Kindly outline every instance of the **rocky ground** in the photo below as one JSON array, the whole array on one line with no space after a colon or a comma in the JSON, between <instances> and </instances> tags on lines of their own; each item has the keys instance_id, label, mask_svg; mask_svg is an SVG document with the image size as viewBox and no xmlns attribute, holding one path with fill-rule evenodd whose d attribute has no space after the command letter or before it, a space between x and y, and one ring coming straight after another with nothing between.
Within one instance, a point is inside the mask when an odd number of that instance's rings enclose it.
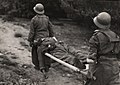
<instances>
[{"instance_id":1,"label":"rocky ground","mask_svg":"<svg viewBox=\"0 0 120 85\"><path fill-rule=\"evenodd\" d=\"M31 61L31 56L30 51L31 49L27 40L27 36L28 36L30 20L21 20L17 19L16 21L12 22L6 22L1 19L0 20L0 85L82 85L82 75L74 72L67 68L62 66L63 65L57 66L56 66L53 64L48 74L49 78L46 81L46 83L41 82L42 78L42 76L41 72L38 71L33 68L33 65ZM75 23L69 22L71 23L63 22L58 22L54 21L55 26L54 30L58 39L74 47L79 50L84 51L82 52L86 51L87 45L87 41L91 35L91 32L90 32L86 29L82 27L77 26Z\"/></svg>"}]
</instances>

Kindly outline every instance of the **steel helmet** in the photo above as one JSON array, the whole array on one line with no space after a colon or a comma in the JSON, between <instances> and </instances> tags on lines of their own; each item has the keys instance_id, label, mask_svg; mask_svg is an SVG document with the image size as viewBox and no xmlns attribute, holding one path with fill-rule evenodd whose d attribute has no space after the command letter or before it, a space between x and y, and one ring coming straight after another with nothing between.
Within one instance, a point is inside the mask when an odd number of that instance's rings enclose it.
<instances>
[{"instance_id":1,"label":"steel helmet","mask_svg":"<svg viewBox=\"0 0 120 85\"><path fill-rule=\"evenodd\" d=\"M104 29L111 27L110 26L111 20L111 16L106 12L102 12L98 14L93 20L93 21L97 27Z\"/></svg>"},{"instance_id":2,"label":"steel helmet","mask_svg":"<svg viewBox=\"0 0 120 85\"><path fill-rule=\"evenodd\" d=\"M38 5L37 3L33 9L36 13L40 14L44 14L44 6L40 3L38 3Z\"/></svg>"}]
</instances>

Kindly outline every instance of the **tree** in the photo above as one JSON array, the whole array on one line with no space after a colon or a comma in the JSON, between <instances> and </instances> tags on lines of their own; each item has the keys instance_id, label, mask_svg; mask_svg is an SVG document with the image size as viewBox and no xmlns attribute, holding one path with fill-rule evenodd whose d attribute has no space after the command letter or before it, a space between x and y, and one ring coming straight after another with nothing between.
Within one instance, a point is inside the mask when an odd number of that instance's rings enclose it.
<instances>
[{"instance_id":1,"label":"tree","mask_svg":"<svg viewBox=\"0 0 120 85\"><path fill-rule=\"evenodd\" d=\"M120 25L118 21L119 21L120 17L120 1L104 2L103 2L99 0L0 0L0 14L10 15L8 16L11 17L19 17L32 18L34 15L33 7L38 3L42 3L45 7L45 12L47 16L58 18L63 17L70 18L80 23L83 23L89 25L87 26L91 26L92 24L92 18L98 14L98 13L102 11L106 11L111 14L113 21L112 19L112 24L116 26L115 24Z\"/></svg>"}]
</instances>

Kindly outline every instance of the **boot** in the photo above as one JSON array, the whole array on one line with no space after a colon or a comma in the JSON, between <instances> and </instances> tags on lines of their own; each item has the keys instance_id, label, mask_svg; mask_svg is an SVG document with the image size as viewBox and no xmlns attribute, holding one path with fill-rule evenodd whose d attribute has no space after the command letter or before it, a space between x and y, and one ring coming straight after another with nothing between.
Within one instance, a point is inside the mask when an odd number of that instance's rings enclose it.
<instances>
[{"instance_id":1,"label":"boot","mask_svg":"<svg viewBox=\"0 0 120 85\"><path fill-rule=\"evenodd\" d=\"M45 71L46 70L42 70L42 72L45 80L46 79L48 78L48 77Z\"/></svg>"}]
</instances>

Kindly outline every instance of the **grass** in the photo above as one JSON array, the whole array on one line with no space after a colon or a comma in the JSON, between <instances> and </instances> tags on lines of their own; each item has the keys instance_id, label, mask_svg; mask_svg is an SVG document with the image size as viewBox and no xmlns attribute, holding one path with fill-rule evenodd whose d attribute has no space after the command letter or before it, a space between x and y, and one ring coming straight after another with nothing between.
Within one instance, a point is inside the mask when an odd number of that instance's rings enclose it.
<instances>
[{"instance_id":1,"label":"grass","mask_svg":"<svg viewBox=\"0 0 120 85\"><path fill-rule=\"evenodd\" d=\"M15 67L19 64L15 62L11 62L7 57L8 56L2 55L4 56L0 56L0 58L2 58L2 60L0 62L0 64L10 66L15 66Z\"/></svg>"}]
</instances>

